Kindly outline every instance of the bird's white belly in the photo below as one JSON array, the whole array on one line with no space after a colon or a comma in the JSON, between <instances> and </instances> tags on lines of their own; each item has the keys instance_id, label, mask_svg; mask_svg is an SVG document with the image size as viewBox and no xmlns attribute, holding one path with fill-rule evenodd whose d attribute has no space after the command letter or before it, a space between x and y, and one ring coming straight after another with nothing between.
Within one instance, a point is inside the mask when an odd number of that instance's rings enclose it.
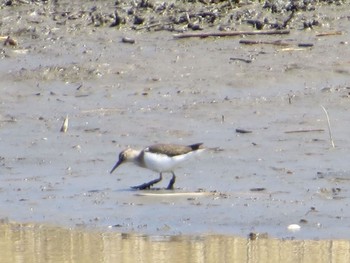
<instances>
[{"instance_id":1,"label":"bird's white belly","mask_svg":"<svg viewBox=\"0 0 350 263\"><path fill-rule=\"evenodd\" d=\"M169 172L171 171L180 164L191 157L192 156L194 152L191 152L187 154L170 157L166 155L147 152L145 152L144 157L144 161L145 167L154 171L159 172Z\"/></svg>"}]
</instances>

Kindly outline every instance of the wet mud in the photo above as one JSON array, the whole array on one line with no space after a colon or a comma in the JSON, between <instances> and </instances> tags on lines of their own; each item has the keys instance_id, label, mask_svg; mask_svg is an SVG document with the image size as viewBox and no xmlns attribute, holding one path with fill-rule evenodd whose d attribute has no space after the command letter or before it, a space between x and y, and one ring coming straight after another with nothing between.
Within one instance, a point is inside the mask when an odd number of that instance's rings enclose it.
<instances>
[{"instance_id":1,"label":"wet mud","mask_svg":"<svg viewBox=\"0 0 350 263\"><path fill-rule=\"evenodd\" d=\"M349 167L347 159L349 143L350 54L348 44L349 27L348 4L339 2L319 2L303 7L271 6L258 2L242 2L230 5L225 2L184 2L164 3L164 11L159 10L159 4L142 1L129 7L125 1L115 5L105 1L81 3L33 1L3 1L1 7L1 27L0 78L1 92L0 115L0 175L1 217L6 221L44 223L62 226L151 235L181 235L225 234L245 237L263 234L269 237L293 239L340 239L349 237ZM189 144L198 142L217 150L209 150L192 162L176 170L177 180L174 191L134 191L129 187L158 178L156 173L130 165L123 165L112 175L108 174L118 158L118 153L127 147L141 148L154 143L178 143ZM290 30L286 35L239 35L232 37L215 37L175 38L173 34L200 32L259 31L259 30ZM166 187L169 176L156 186ZM143 20L135 21L138 13ZM173 11L173 19L167 12ZM182 16L188 17L180 23Z\"/></svg>"}]
</instances>

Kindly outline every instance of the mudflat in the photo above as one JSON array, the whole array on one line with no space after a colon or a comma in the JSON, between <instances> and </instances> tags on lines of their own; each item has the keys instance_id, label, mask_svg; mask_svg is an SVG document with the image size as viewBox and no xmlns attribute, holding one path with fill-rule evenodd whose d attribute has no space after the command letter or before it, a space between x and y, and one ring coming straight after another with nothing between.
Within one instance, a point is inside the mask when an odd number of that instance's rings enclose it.
<instances>
[{"instance_id":1,"label":"mudflat","mask_svg":"<svg viewBox=\"0 0 350 263\"><path fill-rule=\"evenodd\" d=\"M245 237L252 233L263 233L277 238L318 239L342 239L350 236L348 200L350 183L350 173L348 160L350 119L349 114L350 87L349 4L340 2L317 2L298 6L252 2L157 2L99 1L92 2L80 1L3 1L0 10L1 15L0 82L1 91L0 116L0 189L1 217L5 221L27 222L151 235L179 235L225 234ZM156 173L130 165L121 166L112 175L108 174L118 158L119 152L127 147L142 148L155 143L191 144L201 142L210 149L197 159L176 170L177 180L174 191L155 190L133 191L130 187L159 177ZM286 34L261 34L212 37L210 33L275 31L288 30ZM60 132L64 119L68 120L64 132ZM169 176L158 187L167 187ZM178 37L189 33L197 35L192 37Z\"/></svg>"}]
</instances>

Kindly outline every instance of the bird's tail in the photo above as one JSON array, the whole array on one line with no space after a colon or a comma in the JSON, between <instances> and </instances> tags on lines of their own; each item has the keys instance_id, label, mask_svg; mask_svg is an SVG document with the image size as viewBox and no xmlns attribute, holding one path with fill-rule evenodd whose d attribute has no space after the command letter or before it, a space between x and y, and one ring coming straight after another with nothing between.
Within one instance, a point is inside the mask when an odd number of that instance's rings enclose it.
<instances>
[{"instance_id":1,"label":"bird's tail","mask_svg":"<svg viewBox=\"0 0 350 263\"><path fill-rule=\"evenodd\" d=\"M198 143L194 144L188 146L191 147L192 151L193 151L203 148L203 146L202 148L203 143Z\"/></svg>"}]
</instances>

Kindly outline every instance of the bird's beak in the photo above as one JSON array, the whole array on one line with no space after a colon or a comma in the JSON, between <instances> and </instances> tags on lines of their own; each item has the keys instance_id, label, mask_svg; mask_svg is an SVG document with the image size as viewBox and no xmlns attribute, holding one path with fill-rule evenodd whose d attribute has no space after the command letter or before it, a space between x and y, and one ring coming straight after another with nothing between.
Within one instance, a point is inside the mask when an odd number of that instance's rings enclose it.
<instances>
[{"instance_id":1,"label":"bird's beak","mask_svg":"<svg viewBox=\"0 0 350 263\"><path fill-rule=\"evenodd\" d=\"M121 165L123 161L119 159L117 163L115 165L110 172L111 175L115 169L120 165Z\"/></svg>"}]
</instances>

